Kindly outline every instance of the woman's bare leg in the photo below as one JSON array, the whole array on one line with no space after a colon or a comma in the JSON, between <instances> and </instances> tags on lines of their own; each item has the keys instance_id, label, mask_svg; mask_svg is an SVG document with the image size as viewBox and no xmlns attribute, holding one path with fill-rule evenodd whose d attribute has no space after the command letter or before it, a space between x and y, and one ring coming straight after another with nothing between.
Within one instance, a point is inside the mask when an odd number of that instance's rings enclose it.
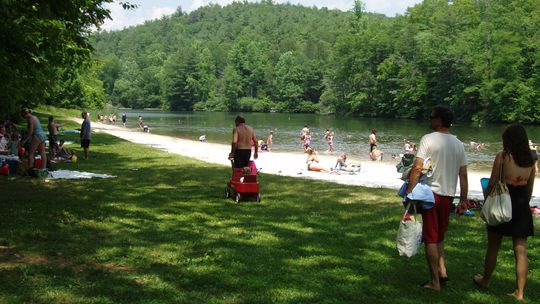
<instances>
[{"instance_id":1,"label":"woman's bare leg","mask_svg":"<svg viewBox=\"0 0 540 304\"><path fill-rule=\"evenodd\" d=\"M474 279L477 284L481 286L486 288L489 286L493 272L494 272L497 262L498 252L500 248L502 240L502 235L489 231L488 232L488 244L485 257L484 270L483 275L475 275Z\"/></svg>"},{"instance_id":2,"label":"woman's bare leg","mask_svg":"<svg viewBox=\"0 0 540 304\"><path fill-rule=\"evenodd\" d=\"M524 292L527 279L528 271L528 261L526 247L527 238L514 238L513 243L515 259L516 277L517 288L512 295L518 300L524 300Z\"/></svg>"}]
</instances>

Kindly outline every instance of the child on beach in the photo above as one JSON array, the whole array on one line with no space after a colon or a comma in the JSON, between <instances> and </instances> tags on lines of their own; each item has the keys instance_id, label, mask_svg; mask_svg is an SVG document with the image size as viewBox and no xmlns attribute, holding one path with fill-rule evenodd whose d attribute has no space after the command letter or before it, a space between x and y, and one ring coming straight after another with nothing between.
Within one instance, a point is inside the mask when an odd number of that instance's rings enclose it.
<instances>
[{"instance_id":1,"label":"child on beach","mask_svg":"<svg viewBox=\"0 0 540 304\"><path fill-rule=\"evenodd\" d=\"M330 152L332 152L334 151L333 144L334 132L331 132L327 135L326 140L327 138L328 150L326 151Z\"/></svg>"},{"instance_id":2,"label":"child on beach","mask_svg":"<svg viewBox=\"0 0 540 304\"><path fill-rule=\"evenodd\" d=\"M273 131L270 131L269 135L268 135L266 143L268 148L268 151L271 151L272 146L273 142Z\"/></svg>"}]
</instances>

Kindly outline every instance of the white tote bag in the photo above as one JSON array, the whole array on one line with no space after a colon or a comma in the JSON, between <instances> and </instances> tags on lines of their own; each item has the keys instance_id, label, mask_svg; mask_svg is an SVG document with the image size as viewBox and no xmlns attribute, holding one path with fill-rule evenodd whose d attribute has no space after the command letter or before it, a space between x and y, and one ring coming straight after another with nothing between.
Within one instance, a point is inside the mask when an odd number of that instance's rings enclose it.
<instances>
[{"instance_id":1,"label":"white tote bag","mask_svg":"<svg viewBox=\"0 0 540 304\"><path fill-rule=\"evenodd\" d=\"M406 217L408 211L411 204L411 202L409 202L401 219L400 224L397 235L397 248L400 256L413 257L418 251L421 243L422 233L422 223L417 221L418 216L416 210L416 205L414 205L414 217Z\"/></svg>"},{"instance_id":2,"label":"white tote bag","mask_svg":"<svg viewBox=\"0 0 540 304\"><path fill-rule=\"evenodd\" d=\"M488 225L493 226L499 225L507 222L512 219L512 209L511 198L506 184L502 182L503 176L503 164L501 164L499 179L492 192L488 196L485 201L482 207L481 213L481 217Z\"/></svg>"}]
</instances>

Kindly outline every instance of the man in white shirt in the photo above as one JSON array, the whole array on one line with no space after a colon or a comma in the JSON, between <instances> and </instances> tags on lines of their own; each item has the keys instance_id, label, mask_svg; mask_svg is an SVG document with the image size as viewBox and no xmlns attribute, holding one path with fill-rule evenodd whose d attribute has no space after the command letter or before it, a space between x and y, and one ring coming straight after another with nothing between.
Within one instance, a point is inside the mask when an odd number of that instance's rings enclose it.
<instances>
[{"instance_id":1,"label":"man in white shirt","mask_svg":"<svg viewBox=\"0 0 540 304\"><path fill-rule=\"evenodd\" d=\"M432 110L430 117L430 128L435 131L422 137L409 178L409 185L407 189L407 194L411 193L418 182L423 169L425 160L431 159L432 175L426 179L435 196L435 204L433 208L422 211L423 225L422 238L426 246L426 253L431 279L423 284L424 288L440 291L442 283L446 282L448 278L445 264L444 245L445 234L448 226L448 222L459 177L460 187L460 202L457 210L466 210L466 205L468 188L467 171L467 159L462 142L455 136L449 133L449 129L453 121L454 113L446 106L435 106Z\"/></svg>"}]
</instances>

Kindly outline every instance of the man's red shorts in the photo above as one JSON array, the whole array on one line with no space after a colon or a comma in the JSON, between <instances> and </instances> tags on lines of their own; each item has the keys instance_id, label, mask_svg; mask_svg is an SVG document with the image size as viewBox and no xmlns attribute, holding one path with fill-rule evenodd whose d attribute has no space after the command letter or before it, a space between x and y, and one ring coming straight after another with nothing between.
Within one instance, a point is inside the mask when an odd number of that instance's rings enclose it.
<instances>
[{"instance_id":1,"label":"man's red shorts","mask_svg":"<svg viewBox=\"0 0 540 304\"><path fill-rule=\"evenodd\" d=\"M451 210L453 202L453 197L445 196L441 196L434 193L435 200L435 204L432 208L427 210L423 210L422 214L423 222L423 227L422 236L424 243L439 243L444 241L449 221L449 217Z\"/></svg>"}]
</instances>

